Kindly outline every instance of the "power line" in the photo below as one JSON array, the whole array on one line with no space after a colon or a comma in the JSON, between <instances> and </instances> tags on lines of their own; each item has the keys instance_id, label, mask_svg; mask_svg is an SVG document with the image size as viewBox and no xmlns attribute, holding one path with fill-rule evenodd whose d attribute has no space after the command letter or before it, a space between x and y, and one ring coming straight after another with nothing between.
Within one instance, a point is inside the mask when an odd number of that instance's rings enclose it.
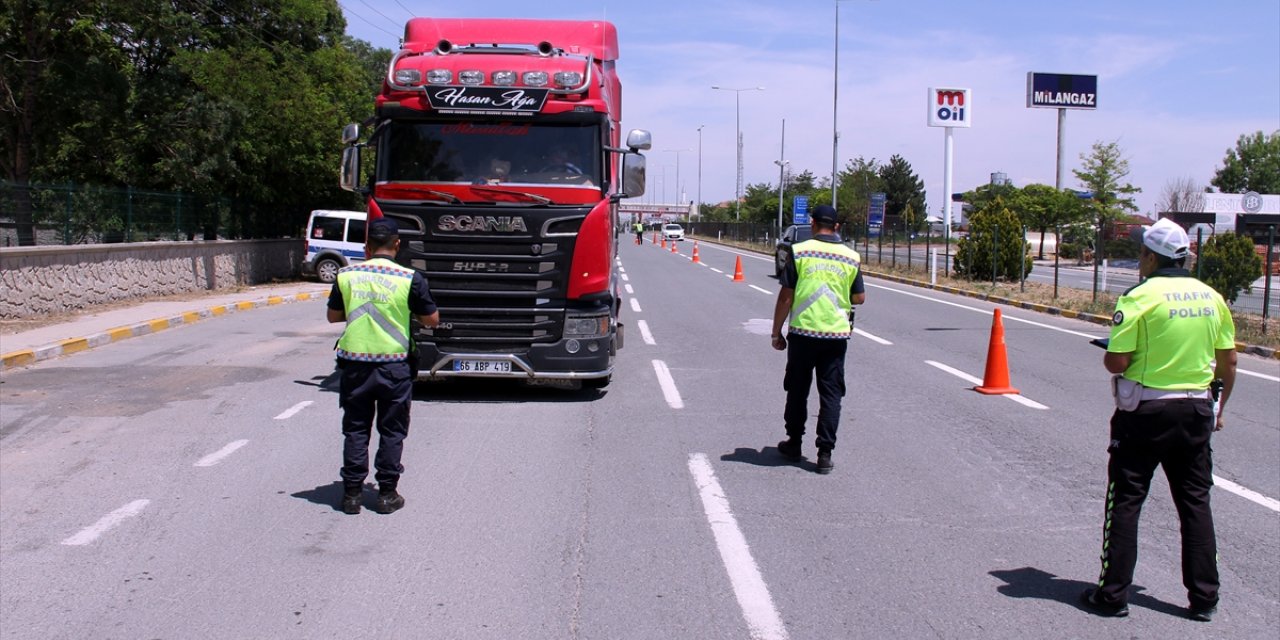
<instances>
[{"instance_id":1,"label":"power line","mask_svg":"<svg viewBox=\"0 0 1280 640\"><path fill-rule=\"evenodd\" d=\"M359 14L353 11L345 5L339 2L339 6L344 10L344 14L348 14L357 18L374 28L394 38L398 39L400 38L400 34L393 33L365 18Z\"/></svg>"},{"instance_id":2,"label":"power line","mask_svg":"<svg viewBox=\"0 0 1280 640\"><path fill-rule=\"evenodd\" d=\"M409 9L399 2L399 0L395 0L395 3L408 14L412 17L417 17L415 13Z\"/></svg>"},{"instance_id":3,"label":"power line","mask_svg":"<svg viewBox=\"0 0 1280 640\"><path fill-rule=\"evenodd\" d=\"M381 16L389 22L398 27L402 25L381 12L377 8L370 4L365 0L358 0L363 4L376 13Z\"/></svg>"}]
</instances>

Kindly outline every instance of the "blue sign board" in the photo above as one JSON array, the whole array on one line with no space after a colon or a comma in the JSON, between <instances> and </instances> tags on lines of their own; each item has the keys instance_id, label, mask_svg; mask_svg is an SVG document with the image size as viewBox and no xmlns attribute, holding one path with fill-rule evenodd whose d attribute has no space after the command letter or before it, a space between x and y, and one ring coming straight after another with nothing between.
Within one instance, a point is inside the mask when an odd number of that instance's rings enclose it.
<instances>
[{"instance_id":1,"label":"blue sign board","mask_svg":"<svg viewBox=\"0 0 1280 640\"><path fill-rule=\"evenodd\" d=\"M794 196L793 201L793 223L798 225L809 224L808 207L808 196Z\"/></svg>"},{"instance_id":2,"label":"blue sign board","mask_svg":"<svg viewBox=\"0 0 1280 640\"><path fill-rule=\"evenodd\" d=\"M1027 76L1027 107L1070 109L1097 109L1097 75L1079 75L1029 72Z\"/></svg>"},{"instance_id":3,"label":"blue sign board","mask_svg":"<svg viewBox=\"0 0 1280 640\"><path fill-rule=\"evenodd\" d=\"M886 193L875 192L870 194L869 208L868 213L868 222L870 227L878 227L882 225L884 220L886 201Z\"/></svg>"}]
</instances>

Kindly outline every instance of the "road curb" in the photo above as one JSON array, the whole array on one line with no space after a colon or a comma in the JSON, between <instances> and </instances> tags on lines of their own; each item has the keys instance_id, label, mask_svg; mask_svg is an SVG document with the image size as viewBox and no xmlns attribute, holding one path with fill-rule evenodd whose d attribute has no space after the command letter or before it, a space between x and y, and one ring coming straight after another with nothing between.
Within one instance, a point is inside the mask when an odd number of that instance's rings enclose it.
<instances>
[{"instance_id":1,"label":"road curb","mask_svg":"<svg viewBox=\"0 0 1280 640\"><path fill-rule=\"evenodd\" d=\"M102 332L82 337L76 337L60 340L53 344L0 354L1 369L6 371L15 368L29 366L38 362L99 347L135 337L152 334L167 329L237 312L281 304L327 298L327 293L303 292L284 296L274 295L262 299L234 302L175 315L112 328Z\"/></svg>"},{"instance_id":2,"label":"road curb","mask_svg":"<svg viewBox=\"0 0 1280 640\"><path fill-rule=\"evenodd\" d=\"M1095 324L1107 326L1112 325L1112 317L1087 313L1040 304L1013 300L1009 298L955 288L903 277L896 275L864 270L864 274L880 279L965 296L990 302L1008 305L1061 317L1083 320ZM1280 360L1280 350L1262 346L1236 342L1235 351Z\"/></svg>"}]
</instances>

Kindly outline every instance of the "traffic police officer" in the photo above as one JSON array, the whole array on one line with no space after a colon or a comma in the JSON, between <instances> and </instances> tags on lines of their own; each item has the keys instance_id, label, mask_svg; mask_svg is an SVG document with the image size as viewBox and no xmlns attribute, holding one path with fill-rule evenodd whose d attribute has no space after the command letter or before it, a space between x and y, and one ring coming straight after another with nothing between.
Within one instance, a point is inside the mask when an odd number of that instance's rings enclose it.
<instances>
[{"instance_id":1,"label":"traffic police officer","mask_svg":"<svg viewBox=\"0 0 1280 640\"><path fill-rule=\"evenodd\" d=\"M643 241L642 238L644 227L642 222L638 218L633 226L633 230L635 234L636 238L635 240L636 244L642 244Z\"/></svg>"},{"instance_id":2,"label":"traffic police officer","mask_svg":"<svg viewBox=\"0 0 1280 640\"><path fill-rule=\"evenodd\" d=\"M787 394L784 416L787 439L778 444L779 453L790 459L799 459L808 411L808 397L815 370L820 401L816 443L818 448L817 473L828 474L834 469L831 458L839 425L842 398L845 394L844 361L851 330L851 305L865 302L859 253L843 244L837 232L837 212L832 206L819 205L811 213L812 239L793 245L780 279L781 287L775 306L771 337L774 350L787 350L787 362L783 386ZM782 334L783 325L789 316L789 329L786 339Z\"/></svg>"},{"instance_id":3,"label":"traffic police officer","mask_svg":"<svg viewBox=\"0 0 1280 640\"><path fill-rule=\"evenodd\" d=\"M1127 600L1137 558L1137 534L1140 511L1156 467L1162 464L1180 520L1183 582L1189 597L1189 618L1208 622L1217 610L1219 582L1214 525L1210 505L1212 480L1211 433L1224 428L1223 411L1235 379L1234 325L1228 308L1218 293L1193 277L1182 267L1190 249L1186 231L1166 218L1150 226L1135 228L1131 236L1141 245L1139 268L1143 280L1118 299L1104 365L1112 374L1117 408L1111 420L1110 454L1101 572L1098 587L1086 590L1081 598L1087 609L1102 616L1127 616ZM1215 377L1222 382L1215 422L1213 391Z\"/></svg>"},{"instance_id":4,"label":"traffic police officer","mask_svg":"<svg viewBox=\"0 0 1280 640\"><path fill-rule=\"evenodd\" d=\"M400 243L397 224L391 219L380 218L368 223L365 250L368 261L341 269L329 298L327 318L330 323L347 322L336 348L341 375L339 402L344 411L342 428L344 437L344 461L340 473L345 488L341 508L346 514L358 514L361 508L363 484L368 472L368 451L375 413L379 442L375 463L379 494L374 511L389 514L404 506L404 499L396 490L403 469L400 460L409 425L413 383L409 361L411 345L410 314L414 314L425 327L436 327L440 319L423 275L394 262Z\"/></svg>"}]
</instances>

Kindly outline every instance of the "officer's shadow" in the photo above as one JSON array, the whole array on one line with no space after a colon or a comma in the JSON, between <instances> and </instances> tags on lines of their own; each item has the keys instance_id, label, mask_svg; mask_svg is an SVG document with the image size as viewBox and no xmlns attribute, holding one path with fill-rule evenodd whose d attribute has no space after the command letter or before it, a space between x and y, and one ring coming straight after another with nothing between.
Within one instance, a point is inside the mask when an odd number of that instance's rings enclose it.
<instances>
[{"instance_id":1,"label":"officer's shadow","mask_svg":"<svg viewBox=\"0 0 1280 640\"><path fill-rule=\"evenodd\" d=\"M765 467L780 467L793 466L812 471L816 470L816 463L809 461L806 457L799 460L792 460L784 457L775 446L766 446L758 450L745 447L737 447L733 453L721 455L720 460L728 462L736 462Z\"/></svg>"},{"instance_id":2,"label":"officer's shadow","mask_svg":"<svg viewBox=\"0 0 1280 640\"><path fill-rule=\"evenodd\" d=\"M294 380L295 384L307 386L313 386L324 392L338 393L340 389L341 371L335 368L331 373L321 376L313 376L308 380Z\"/></svg>"},{"instance_id":3,"label":"officer's shadow","mask_svg":"<svg viewBox=\"0 0 1280 640\"><path fill-rule=\"evenodd\" d=\"M300 491L291 494L292 497L302 499L315 504L329 507L333 510L341 512L341 502L345 490L341 480L317 486L313 489ZM372 508L374 495L376 495L376 485L366 482L363 487L362 498L365 507Z\"/></svg>"},{"instance_id":4,"label":"officer's shadow","mask_svg":"<svg viewBox=\"0 0 1280 640\"><path fill-rule=\"evenodd\" d=\"M1072 606L1081 611L1089 611L1080 603L1080 596L1087 588L1096 587L1095 583L1060 578L1055 575L1033 567L1024 567L1019 569L1001 570L993 570L988 574L1006 583L996 588L998 592L1012 598L1031 598L1055 601ZM1144 587L1134 585L1129 602L1130 606L1140 607L1175 616L1184 616L1184 608L1163 601L1143 593Z\"/></svg>"}]
</instances>

